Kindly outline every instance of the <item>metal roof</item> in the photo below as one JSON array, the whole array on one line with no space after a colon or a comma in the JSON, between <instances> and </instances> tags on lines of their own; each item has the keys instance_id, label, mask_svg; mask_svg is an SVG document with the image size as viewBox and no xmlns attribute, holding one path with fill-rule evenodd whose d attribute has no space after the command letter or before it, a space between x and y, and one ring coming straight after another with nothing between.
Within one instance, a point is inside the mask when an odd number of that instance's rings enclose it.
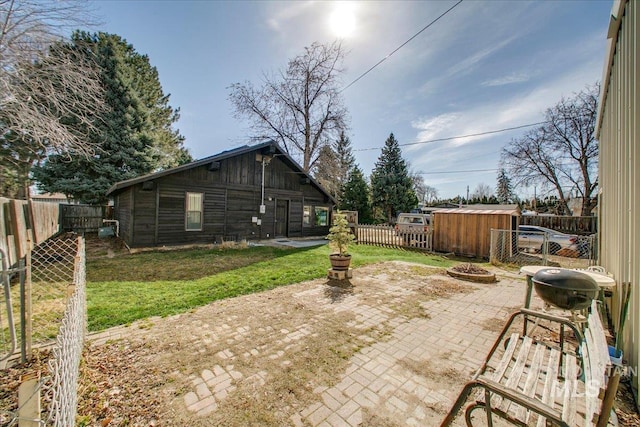
<instances>
[{"instance_id":1,"label":"metal roof","mask_svg":"<svg viewBox=\"0 0 640 427\"><path fill-rule=\"evenodd\" d=\"M509 210L505 209L495 209L491 210L487 209L480 209L458 208L453 209L440 209L432 213L436 215L445 213L448 214L469 214L492 215L504 215L519 216L520 214L519 209L513 209Z\"/></svg>"}]
</instances>

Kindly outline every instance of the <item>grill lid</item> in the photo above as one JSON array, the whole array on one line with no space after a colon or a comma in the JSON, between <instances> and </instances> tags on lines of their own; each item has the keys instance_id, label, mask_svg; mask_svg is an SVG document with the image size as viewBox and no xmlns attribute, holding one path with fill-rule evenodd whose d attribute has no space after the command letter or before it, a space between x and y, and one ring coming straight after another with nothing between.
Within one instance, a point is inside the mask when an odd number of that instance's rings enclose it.
<instances>
[{"instance_id":1,"label":"grill lid","mask_svg":"<svg viewBox=\"0 0 640 427\"><path fill-rule=\"evenodd\" d=\"M586 274L578 271L565 269L557 269L551 268L541 270L534 274L533 279L532 279L534 283L568 291L599 291L599 287L593 278Z\"/></svg>"}]
</instances>

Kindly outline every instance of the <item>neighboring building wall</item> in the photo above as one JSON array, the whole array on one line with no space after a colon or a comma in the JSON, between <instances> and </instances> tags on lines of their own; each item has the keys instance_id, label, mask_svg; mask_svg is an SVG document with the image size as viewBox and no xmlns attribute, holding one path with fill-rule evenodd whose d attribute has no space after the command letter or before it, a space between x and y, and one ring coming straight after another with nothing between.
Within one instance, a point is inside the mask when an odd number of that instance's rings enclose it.
<instances>
[{"instance_id":1,"label":"neighboring building wall","mask_svg":"<svg viewBox=\"0 0 640 427\"><path fill-rule=\"evenodd\" d=\"M119 235L124 241L129 243L132 242L132 235L131 218L133 202L133 195L134 187L131 187L121 192L114 197L114 218L119 221Z\"/></svg>"},{"instance_id":2,"label":"neighboring building wall","mask_svg":"<svg viewBox=\"0 0 640 427\"><path fill-rule=\"evenodd\" d=\"M634 388L638 388L638 373L640 341L640 147L640 124L640 87L638 83L640 56L638 41L638 16L639 2L622 0L614 3L609 31L609 45L602 84L597 135L600 142L599 175L600 258L599 263L613 274L618 284L628 282L632 287L629 313L625 326L625 358L634 372ZM619 312L618 294L614 298L613 316L615 321Z\"/></svg>"}]
</instances>

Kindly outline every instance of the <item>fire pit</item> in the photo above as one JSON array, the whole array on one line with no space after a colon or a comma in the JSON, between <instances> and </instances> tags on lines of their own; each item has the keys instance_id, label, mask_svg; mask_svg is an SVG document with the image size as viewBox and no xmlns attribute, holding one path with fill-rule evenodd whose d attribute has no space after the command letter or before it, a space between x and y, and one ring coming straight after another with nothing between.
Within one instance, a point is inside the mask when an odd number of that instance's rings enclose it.
<instances>
[{"instance_id":1,"label":"fire pit","mask_svg":"<svg viewBox=\"0 0 640 427\"><path fill-rule=\"evenodd\" d=\"M539 297L543 299L546 303L568 310L581 310L589 307L593 299L597 297L599 290L597 283L592 278L585 274L580 272L566 269L555 269L551 268L538 271L533 277L534 288Z\"/></svg>"}]
</instances>

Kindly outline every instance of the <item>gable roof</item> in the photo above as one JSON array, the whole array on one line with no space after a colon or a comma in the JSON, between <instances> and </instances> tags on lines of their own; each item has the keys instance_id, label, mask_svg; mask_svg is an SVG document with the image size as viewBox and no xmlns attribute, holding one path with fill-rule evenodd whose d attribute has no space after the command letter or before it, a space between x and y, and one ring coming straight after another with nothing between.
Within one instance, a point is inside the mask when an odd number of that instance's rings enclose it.
<instances>
[{"instance_id":1,"label":"gable roof","mask_svg":"<svg viewBox=\"0 0 640 427\"><path fill-rule=\"evenodd\" d=\"M107 196L134 185L198 167L233 157L256 151L268 149L270 153L278 155L281 160L298 174L309 179L309 183L314 186L327 197L333 204L337 203L335 199L312 177L302 169L300 165L273 140L270 140L265 142L253 145L247 145L221 152L221 153L172 168L157 172L118 182L112 186L107 192Z\"/></svg>"}]
</instances>

